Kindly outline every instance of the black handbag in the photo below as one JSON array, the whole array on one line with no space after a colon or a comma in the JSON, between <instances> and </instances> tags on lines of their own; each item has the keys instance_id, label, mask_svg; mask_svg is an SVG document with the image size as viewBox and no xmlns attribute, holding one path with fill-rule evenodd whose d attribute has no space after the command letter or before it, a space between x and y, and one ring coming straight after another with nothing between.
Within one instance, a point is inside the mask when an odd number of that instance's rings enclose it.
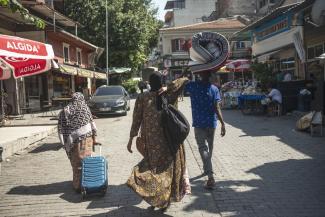
<instances>
[{"instance_id":1,"label":"black handbag","mask_svg":"<svg viewBox=\"0 0 325 217\"><path fill-rule=\"evenodd\" d=\"M171 153L176 154L180 146L184 141L188 135L190 130L190 125L185 116L176 108L172 105L168 103L166 96L162 96L162 117L161 115L162 121L162 125L164 134L168 143L169 148L171 152Z\"/></svg>"}]
</instances>

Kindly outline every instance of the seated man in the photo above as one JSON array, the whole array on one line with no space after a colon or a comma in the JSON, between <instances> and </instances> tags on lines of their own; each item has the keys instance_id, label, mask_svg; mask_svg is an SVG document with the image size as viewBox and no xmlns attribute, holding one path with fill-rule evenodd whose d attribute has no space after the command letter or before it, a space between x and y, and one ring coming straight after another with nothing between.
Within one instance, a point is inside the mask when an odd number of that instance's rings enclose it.
<instances>
[{"instance_id":1,"label":"seated man","mask_svg":"<svg viewBox=\"0 0 325 217\"><path fill-rule=\"evenodd\" d=\"M269 90L269 94L266 96L271 100L269 104L268 102L268 111L270 112L274 106L276 106L278 104L282 105L282 96L281 92L277 89L276 88L275 84L273 84L268 88Z\"/></svg>"}]
</instances>

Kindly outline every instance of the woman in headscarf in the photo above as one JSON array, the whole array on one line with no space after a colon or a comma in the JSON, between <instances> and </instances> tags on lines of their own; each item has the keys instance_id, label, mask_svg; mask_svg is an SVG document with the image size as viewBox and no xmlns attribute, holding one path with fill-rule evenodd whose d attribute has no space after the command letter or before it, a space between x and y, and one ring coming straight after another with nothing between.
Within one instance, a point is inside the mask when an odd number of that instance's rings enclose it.
<instances>
[{"instance_id":1,"label":"woman in headscarf","mask_svg":"<svg viewBox=\"0 0 325 217\"><path fill-rule=\"evenodd\" d=\"M61 111L59 115L58 128L59 138L65 149L68 157L71 163L73 172L73 187L78 193L80 190L81 160L85 157L91 155L93 148L93 144L97 141L95 139L97 130L91 113L89 108L86 103L84 97L82 93L77 92L72 95L72 99L70 103Z\"/></svg>"},{"instance_id":2,"label":"woman in headscarf","mask_svg":"<svg viewBox=\"0 0 325 217\"><path fill-rule=\"evenodd\" d=\"M136 101L133 115L133 119L128 146L128 150L132 153L131 149L133 138L140 134L144 144L143 159L139 164L135 166L126 184L146 201L150 204L152 209L156 207L165 212L172 201L180 201L189 190L188 182L185 163L185 153L183 143L180 147L175 156L173 156L168 147L161 124L162 104L162 98L160 93L162 92L162 78L160 72L155 72L150 76L149 81L151 88L150 92L141 93ZM184 82L172 83L167 89L167 97L170 104L175 104L187 79L184 79Z\"/></svg>"}]
</instances>

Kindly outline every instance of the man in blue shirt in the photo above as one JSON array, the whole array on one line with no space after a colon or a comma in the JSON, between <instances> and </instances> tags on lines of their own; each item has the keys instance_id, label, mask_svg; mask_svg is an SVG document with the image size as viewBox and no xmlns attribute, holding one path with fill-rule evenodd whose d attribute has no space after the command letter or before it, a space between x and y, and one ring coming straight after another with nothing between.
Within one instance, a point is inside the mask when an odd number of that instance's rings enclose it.
<instances>
[{"instance_id":1,"label":"man in blue shirt","mask_svg":"<svg viewBox=\"0 0 325 217\"><path fill-rule=\"evenodd\" d=\"M217 126L217 120L219 120L221 124L221 136L224 136L226 132L220 106L221 97L218 88L210 82L211 72L207 71L199 72L200 80L196 81L190 81L186 84L185 88L185 92L188 92L190 94L192 110L192 115L195 137L203 163L204 170L204 174L208 176L208 180L206 184L206 188L213 189L215 185L215 182L212 164L212 156L215 130Z\"/></svg>"}]
</instances>

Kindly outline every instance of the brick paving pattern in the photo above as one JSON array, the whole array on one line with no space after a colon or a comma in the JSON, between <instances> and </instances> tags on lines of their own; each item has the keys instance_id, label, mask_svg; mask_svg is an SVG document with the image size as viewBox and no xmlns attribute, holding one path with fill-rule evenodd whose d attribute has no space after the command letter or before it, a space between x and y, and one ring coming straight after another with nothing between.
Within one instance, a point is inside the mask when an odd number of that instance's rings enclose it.
<instances>
[{"instance_id":1,"label":"brick paving pattern","mask_svg":"<svg viewBox=\"0 0 325 217\"><path fill-rule=\"evenodd\" d=\"M166 214L147 210L148 205L125 186L126 181L132 168L141 158L134 147L134 154L128 154L126 148L131 120L131 113L126 117L109 117L96 120L99 130L99 141L104 144L103 153L109 161L109 188L105 197L92 196L81 202L80 195L74 193L71 187L71 167L64 151L58 142L57 135L52 135L42 142L12 157L10 161L2 163L2 173L0 177L0 216L150 216L217 216L281 216L285 217L302 216L310 217L314 216L325 217L325 143L323 138L313 138L306 134L294 131L294 122L292 117L271 118L244 116L238 111L225 110L224 114L227 125L227 135L223 138L216 136L213 161L217 180L217 188L213 191L208 191L203 188L204 180L200 175L202 165L192 131L186 143L187 161L192 184L192 195L186 196L182 202L173 204ZM187 97L184 102L180 103L180 108L190 118L190 105Z\"/></svg>"}]
</instances>

